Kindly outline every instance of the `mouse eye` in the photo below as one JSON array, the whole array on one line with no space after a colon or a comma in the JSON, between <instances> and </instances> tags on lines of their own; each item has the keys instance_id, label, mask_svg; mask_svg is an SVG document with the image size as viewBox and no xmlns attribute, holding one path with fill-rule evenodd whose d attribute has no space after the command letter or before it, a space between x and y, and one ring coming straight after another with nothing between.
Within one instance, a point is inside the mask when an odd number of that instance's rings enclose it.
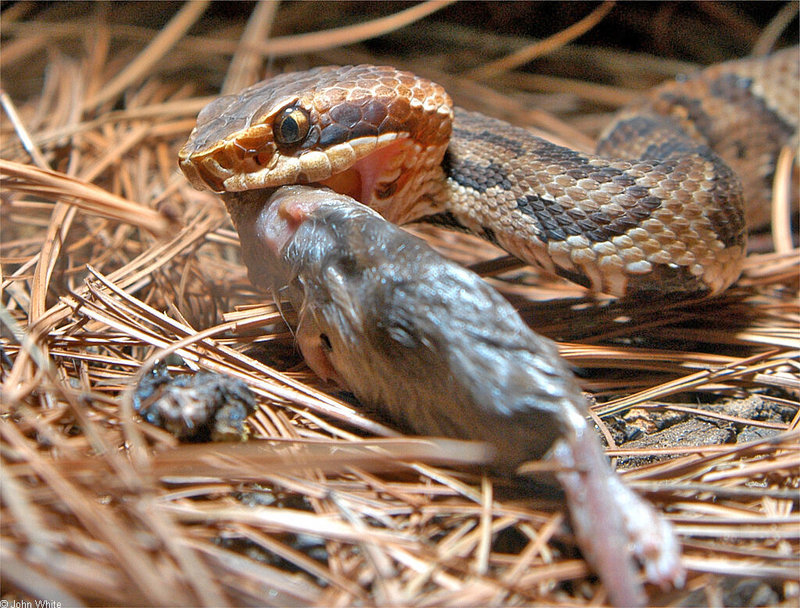
<instances>
[{"instance_id":1,"label":"mouse eye","mask_svg":"<svg viewBox=\"0 0 800 608\"><path fill-rule=\"evenodd\" d=\"M309 131L310 125L309 115L303 108L295 106L289 106L280 112L275 119L273 126L273 134L275 142L279 145L284 146L288 146L296 144L302 141L307 135Z\"/></svg>"}]
</instances>

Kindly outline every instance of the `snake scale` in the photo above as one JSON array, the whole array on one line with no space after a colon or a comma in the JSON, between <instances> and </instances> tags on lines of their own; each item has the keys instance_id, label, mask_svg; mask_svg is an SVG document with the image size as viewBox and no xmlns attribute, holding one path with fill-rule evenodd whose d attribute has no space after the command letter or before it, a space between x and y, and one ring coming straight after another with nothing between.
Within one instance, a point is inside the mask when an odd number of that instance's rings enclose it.
<instances>
[{"instance_id":1,"label":"snake scale","mask_svg":"<svg viewBox=\"0 0 800 608\"><path fill-rule=\"evenodd\" d=\"M294 184L320 183L372 207L392 222L428 221L478 234L525 261L610 295L719 293L740 275L746 244L745 200L756 216L767 203L777 155L783 145L797 146L798 48L788 48L770 56L718 64L689 77L657 87L638 104L621 112L600 139L596 155L583 154L551 143L500 120L455 108L442 86L391 67L364 66L324 67L303 72L282 74L249 87L237 95L219 97L199 114L197 125L179 155L181 167L194 186L224 193Z\"/></svg>"}]
</instances>

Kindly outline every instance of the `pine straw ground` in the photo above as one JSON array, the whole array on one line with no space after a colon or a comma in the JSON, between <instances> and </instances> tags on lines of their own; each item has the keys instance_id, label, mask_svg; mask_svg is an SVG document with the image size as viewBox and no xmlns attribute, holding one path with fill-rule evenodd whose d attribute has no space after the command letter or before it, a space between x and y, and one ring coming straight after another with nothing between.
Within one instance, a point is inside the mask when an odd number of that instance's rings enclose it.
<instances>
[{"instance_id":1,"label":"pine straw ground","mask_svg":"<svg viewBox=\"0 0 800 608\"><path fill-rule=\"evenodd\" d=\"M447 85L459 104L503 117L586 150L613 110L656 82L701 64L773 47L797 12L797 4L765 6L763 15L736 5L465 4L443 8L438 4L275 3L222 5L192 4L12 4L2 12L2 388L2 546L2 597L6 600L56 600L65 605L579 605L604 603L605 594L576 552L560 503L506 493L502 480L482 479L467 467L441 467L442 452L457 463L471 458L469 449L407 439L317 381L292 351L292 340L269 297L252 289L238 257L238 241L217 198L191 189L176 167L176 152L193 126L195 114L221 89L232 92L270 72L325 63L381 62L413 69ZM672 519L683 543L689 580L681 592L648 591L659 605L796 605L799 596L798 433L800 377L798 323L798 254L784 196L776 194L773 230L758 237L739 284L711 303L594 301L583 289L528 268L507 270L487 279L517 304L535 328L557 340L595 399L595 419L624 478ZM184 444L138 418L131 408L131 386L157 359L170 361L175 372L217 371L243 379L258 396L247 443ZM472 238L420 229L440 250L465 263L495 259L499 252ZM626 32L653 42L647 54L614 49L613 38ZM541 40L506 34L524 21L541 23ZM247 354L255 346L271 355L272 367ZM790 157L780 183L791 183Z\"/></svg>"}]
</instances>

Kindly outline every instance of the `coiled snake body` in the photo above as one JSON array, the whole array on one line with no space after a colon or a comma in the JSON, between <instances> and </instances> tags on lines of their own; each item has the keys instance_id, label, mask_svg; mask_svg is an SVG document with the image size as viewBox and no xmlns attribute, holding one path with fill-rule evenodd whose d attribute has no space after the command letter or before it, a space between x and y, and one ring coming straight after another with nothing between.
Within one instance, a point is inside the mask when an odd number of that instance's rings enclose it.
<instances>
[{"instance_id":1,"label":"coiled snake body","mask_svg":"<svg viewBox=\"0 0 800 608\"><path fill-rule=\"evenodd\" d=\"M552 144L497 119L455 108L441 86L395 68L368 66L327 67L280 75L250 87L238 95L221 97L201 111L196 128L180 153L180 166L195 186L225 193L297 183L320 183L367 204L392 222L429 221L476 233L524 260L611 295L624 296L645 292L714 294L724 289L738 278L745 251L746 229L744 200L756 211L766 204L778 153L783 145L797 145L798 53L795 47L770 56L719 64L684 80L660 86L636 106L623 111L602 137L594 156Z\"/></svg>"}]
</instances>

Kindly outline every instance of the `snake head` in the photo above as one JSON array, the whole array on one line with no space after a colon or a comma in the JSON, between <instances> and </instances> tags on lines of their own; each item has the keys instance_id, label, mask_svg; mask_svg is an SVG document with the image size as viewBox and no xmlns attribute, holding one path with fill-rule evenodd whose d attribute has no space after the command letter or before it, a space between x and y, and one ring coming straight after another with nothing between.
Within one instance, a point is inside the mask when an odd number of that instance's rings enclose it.
<instances>
[{"instance_id":1,"label":"snake head","mask_svg":"<svg viewBox=\"0 0 800 608\"><path fill-rule=\"evenodd\" d=\"M303 73L286 73L256 84L235 95L219 97L198 114L197 125L179 154L180 167L194 187L225 193L296 184L322 184L374 207L393 221L409 221L397 201L417 201L434 182L452 130L452 102L442 87L427 80L391 67L369 66L320 67Z\"/></svg>"}]
</instances>

